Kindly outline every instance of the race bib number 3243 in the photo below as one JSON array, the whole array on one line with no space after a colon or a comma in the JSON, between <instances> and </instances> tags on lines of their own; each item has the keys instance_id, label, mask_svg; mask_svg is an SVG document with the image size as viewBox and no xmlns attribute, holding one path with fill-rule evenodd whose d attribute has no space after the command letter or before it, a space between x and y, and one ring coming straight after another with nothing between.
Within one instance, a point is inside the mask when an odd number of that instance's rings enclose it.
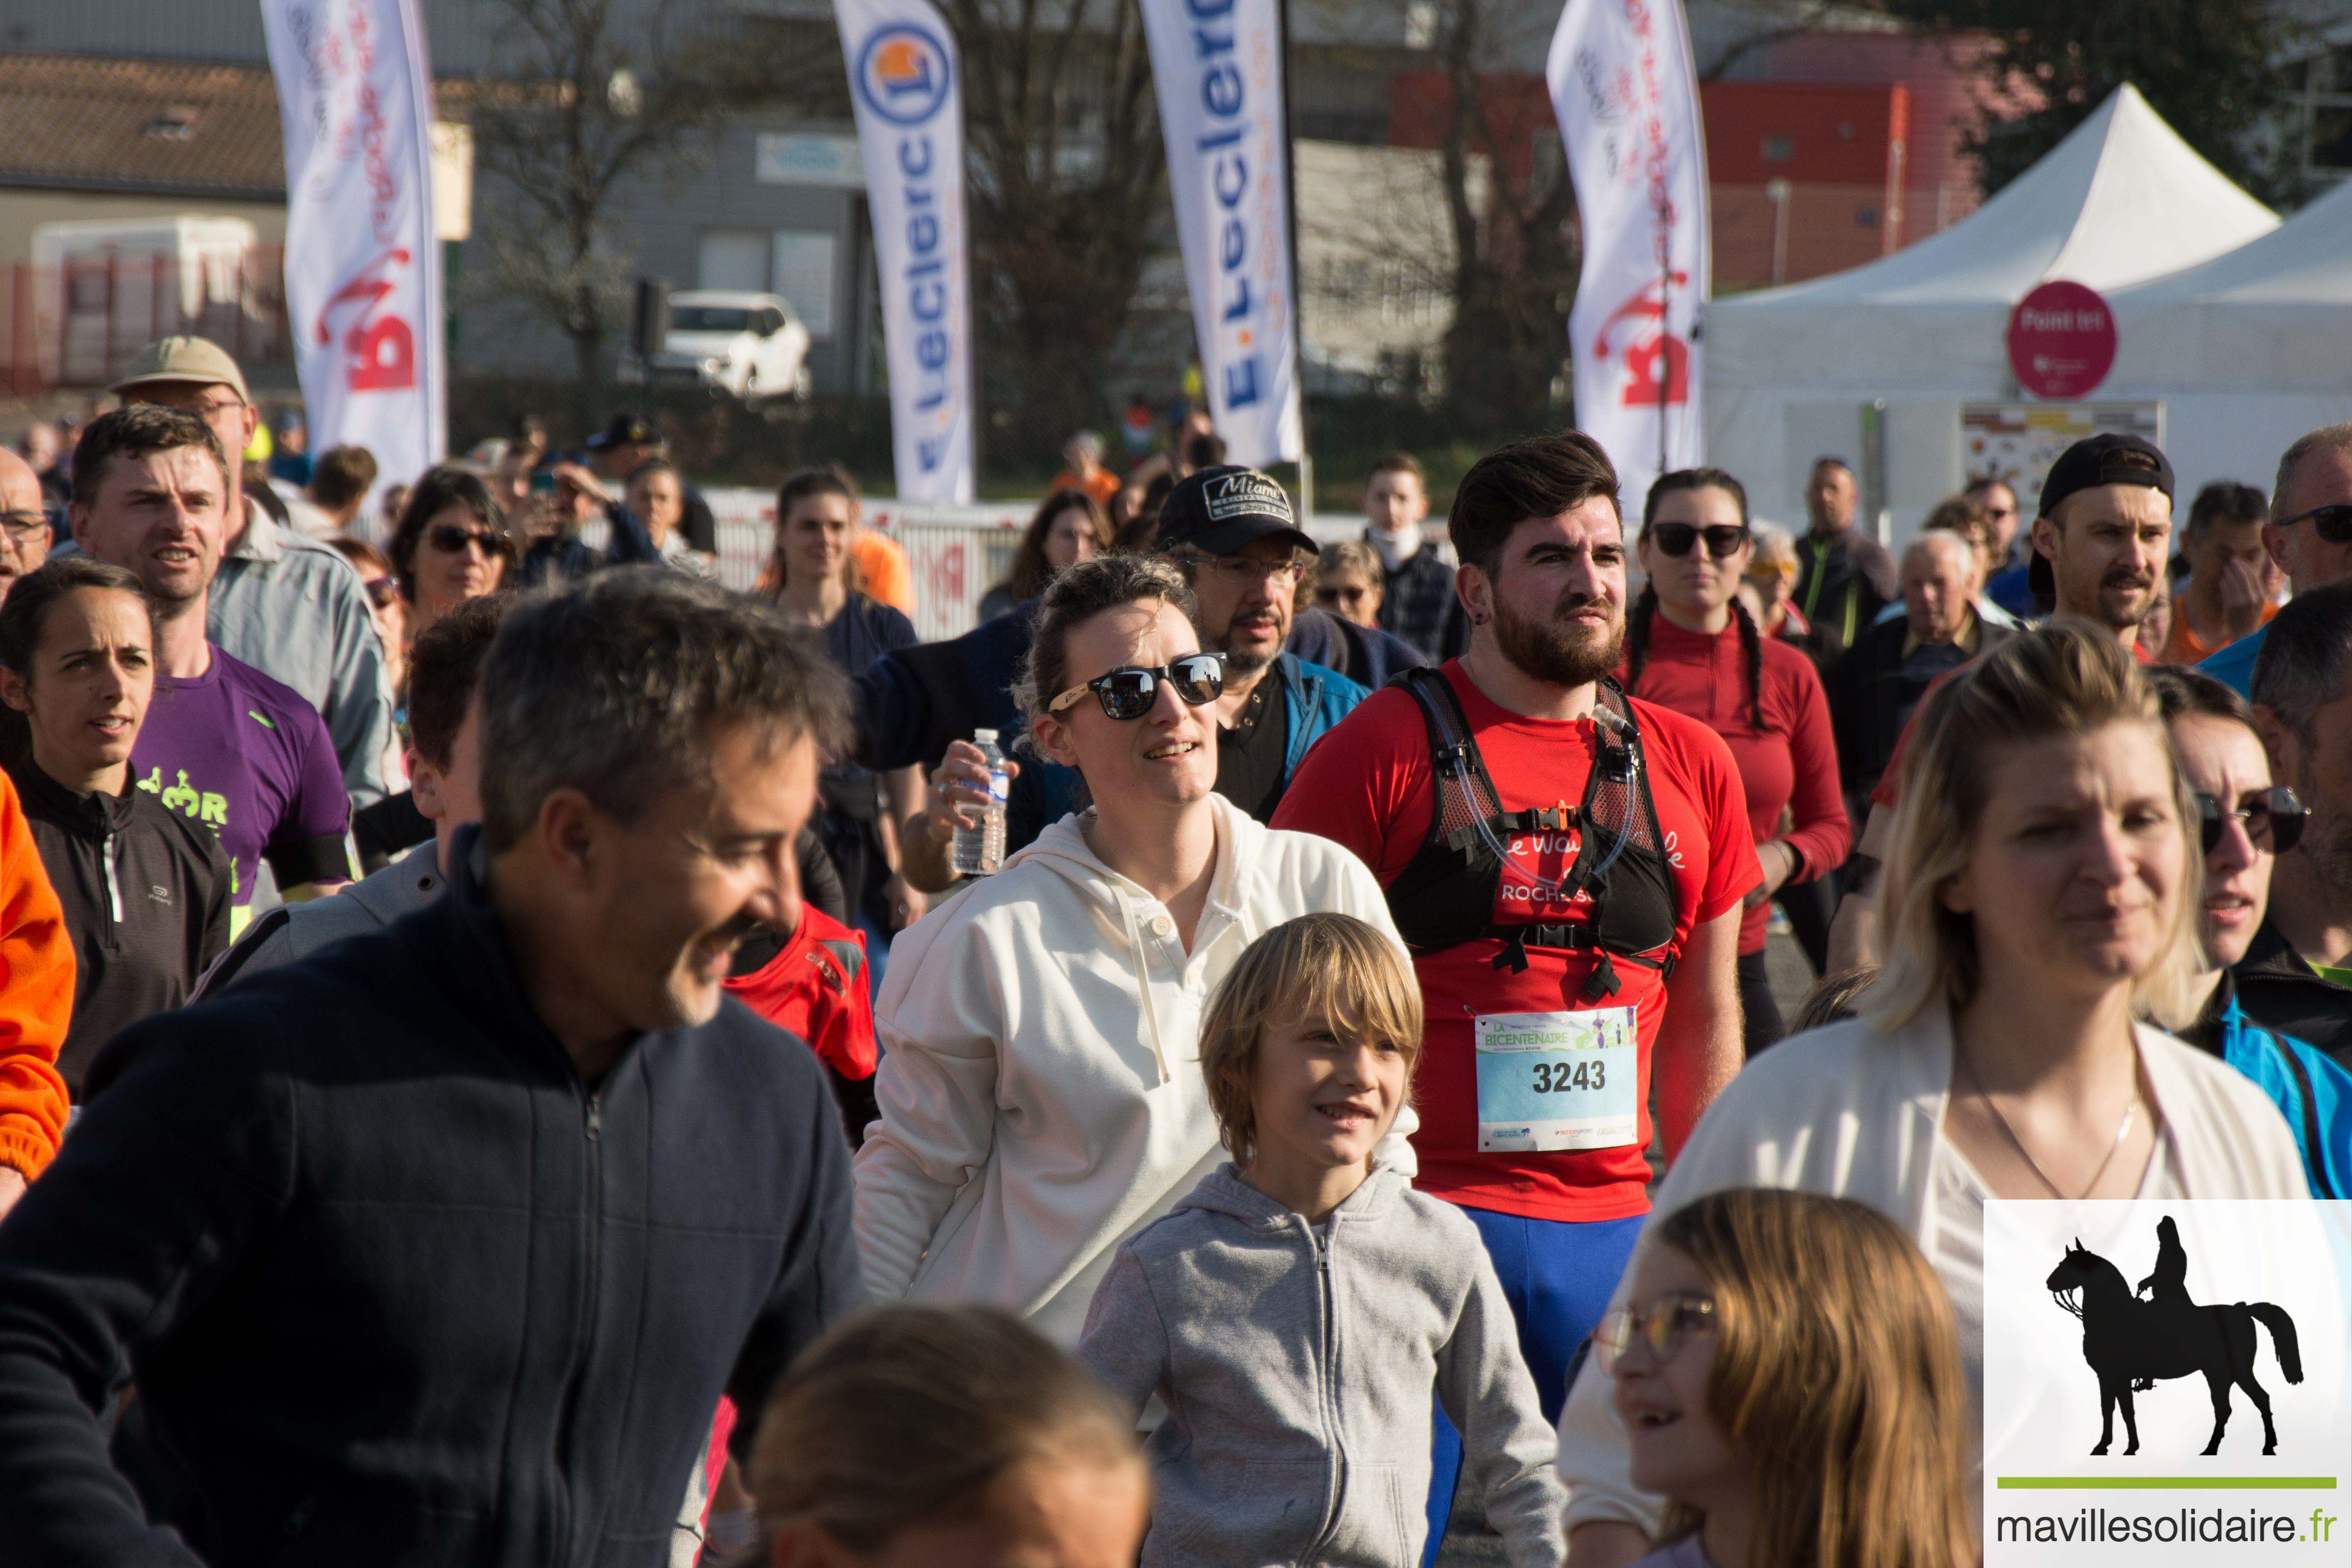
<instances>
[{"instance_id":1,"label":"race bib number 3243","mask_svg":"<svg viewBox=\"0 0 2352 1568\"><path fill-rule=\"evenodd\" d=\"M1482 1152L1541 1152L1623 1147L1636 1142L1640 1094L1634 1008L1628 1006L1579 1011L1480 1016L1475 1026L1479 1147Z\"/></svg>"}]
</instances>

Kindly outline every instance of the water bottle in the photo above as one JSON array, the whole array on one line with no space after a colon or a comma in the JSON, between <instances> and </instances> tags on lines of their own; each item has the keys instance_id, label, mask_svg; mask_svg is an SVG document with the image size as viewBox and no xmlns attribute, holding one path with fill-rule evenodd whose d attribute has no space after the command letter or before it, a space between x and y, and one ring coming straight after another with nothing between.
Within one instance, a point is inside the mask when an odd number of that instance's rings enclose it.
<instances>
[{"instance_id":1,"label":"water bottle","mask_svg":"<svg viewBox=\"0 0 2352 1568\"><path fill-rule=\"evenodd\" d=\"M989 769L989 800L978 826L955 828L950 849L950 865L958 874L967 877L994 874L1000 868L1003 859L1006 814L1010 781L1004 755L997 744L997 731L977 728L972 736Z\"/></svg>"}]
</instances>

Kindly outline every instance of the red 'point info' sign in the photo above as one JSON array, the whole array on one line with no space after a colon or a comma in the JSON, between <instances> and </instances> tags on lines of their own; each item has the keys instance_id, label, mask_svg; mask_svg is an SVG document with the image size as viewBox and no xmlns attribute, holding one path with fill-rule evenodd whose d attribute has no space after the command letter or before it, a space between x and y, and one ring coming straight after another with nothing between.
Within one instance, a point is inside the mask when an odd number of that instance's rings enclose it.
<instances>
[{"instance_id":1,"label":"red 'point info' sign","mask_svg":"<svg viewBox=\"0 0 2352 1568\"><path fill-rule=\"evenodd\" d=\"M2093 392L2107 375L2116 355L2117 337L2114 315L2104 298L2089 287L2068 281L2048 281L2035 288L2013 310L2006 334L2010 360L2021 389L2038 397L2059 399L2079 398Z\"/></svg>"}]
</instances>

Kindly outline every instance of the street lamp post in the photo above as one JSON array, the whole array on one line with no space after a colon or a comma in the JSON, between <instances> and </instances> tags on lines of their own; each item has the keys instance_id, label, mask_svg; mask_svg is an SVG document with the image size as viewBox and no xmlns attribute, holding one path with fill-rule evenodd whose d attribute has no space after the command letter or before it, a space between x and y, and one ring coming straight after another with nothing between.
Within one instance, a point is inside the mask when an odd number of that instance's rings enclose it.
<instances>
[{"instance_id":1,"label":"street lamp post","mask_svg":"<svg viewBox=\"0 0 2352 1568\"><path fill-rule=\"evenodd\" d=\"M1787 178L1776 177L1766 182L1765 193L1775 207L1771 283L1776 287L1780 286L1785 279L1790 200L1792 195L1792 184Z\"/></svg>"}]
</instances>

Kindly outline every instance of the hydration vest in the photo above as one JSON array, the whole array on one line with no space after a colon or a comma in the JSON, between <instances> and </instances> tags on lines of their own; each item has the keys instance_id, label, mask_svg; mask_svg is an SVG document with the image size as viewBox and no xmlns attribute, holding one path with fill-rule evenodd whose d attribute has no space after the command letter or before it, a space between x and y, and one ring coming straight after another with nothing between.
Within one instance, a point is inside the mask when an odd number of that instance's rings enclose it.
<instances>
[{"instance_id":1,"label":"hydration vest","mask_svg":"<svg viewBox=\"0 0 2352 1568\"><path fill-rule=\"evenodd\" d=\"M1600 681L1594 714L1598 750L1580 805L1504 812L1457 697L1444 676L1435 669L1415 668L1398 678L1421 708L1432 749L1433 814L1422 847L1385 891L1390 911L1409 949L1417 957L1482 939L1506 943L1493 967L1525 972L1528 948L1598 952L1598 963L1582 989L1586 1000L1599 1004L1622 988L1612 961L1623 959L1672 974L1678 896L1650 786L1637 723L1626 697L1612 679ZM1584 892L1591 900L1590 921L1572 923L1498 923L1493 914L1513 836L1572 828L1581 831L1578 853L1559 892L1562 899Z\"/></svg>"}]
</instances>

